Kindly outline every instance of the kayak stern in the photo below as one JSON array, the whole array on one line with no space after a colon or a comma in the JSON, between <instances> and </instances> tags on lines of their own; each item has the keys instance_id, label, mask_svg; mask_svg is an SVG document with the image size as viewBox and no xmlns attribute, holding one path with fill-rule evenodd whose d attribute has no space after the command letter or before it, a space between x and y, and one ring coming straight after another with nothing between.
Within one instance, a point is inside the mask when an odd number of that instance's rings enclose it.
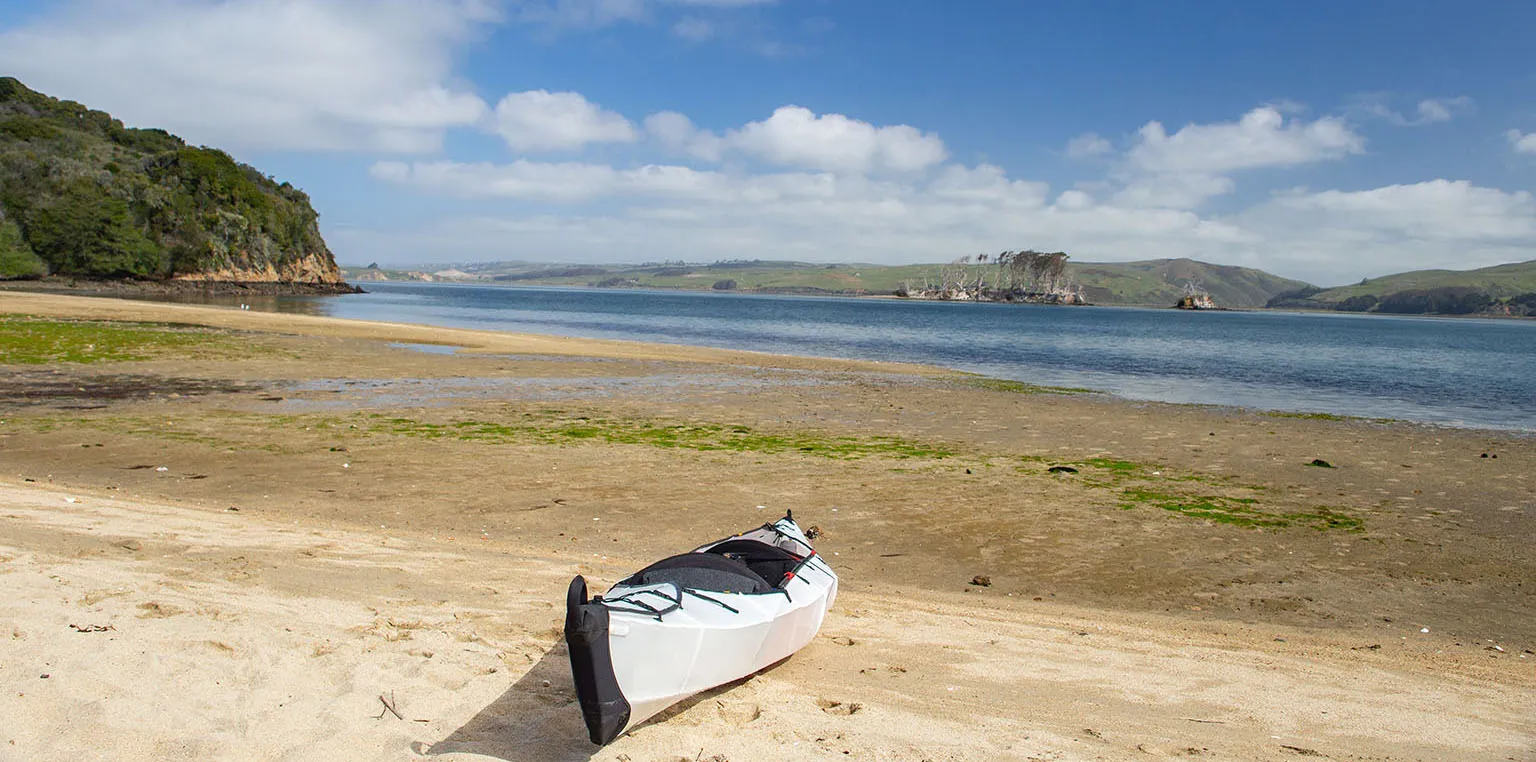
<instances>
[{"instance_id":1,"label":"kayak stern","mask_svg":"<svg viewBox=\"0 0 1536 762\"><path fill-rule=\"evenodd\" d=\"M577 575L568 588L565 634L576 691L591 741L599 745L609 744L624 730L631 716L631 708L619 687L612 662L609 643L609 610L600 603L589 602L584 577Z\"/></svg>"}]
</instances>

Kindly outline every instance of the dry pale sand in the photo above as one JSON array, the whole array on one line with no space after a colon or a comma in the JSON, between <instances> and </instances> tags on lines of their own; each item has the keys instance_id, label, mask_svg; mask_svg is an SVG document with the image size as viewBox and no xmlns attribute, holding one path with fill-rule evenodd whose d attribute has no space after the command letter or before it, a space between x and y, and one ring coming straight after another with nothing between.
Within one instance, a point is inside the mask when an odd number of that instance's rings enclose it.
<instances>
[{"instance_id":1,"label":"dry pale sand","mask_svg":"<svg viewBox=\"0 0 1536 762\"><path fill-rule=\"evenodd\" d=\"M370 760L415 758L533 760L814 759L910 760L1211 758L1216 759L1530 759L1536 698L1531 690L1351 653L1313 632L1215 626L1062 607L981 609L957 598L909 590L846 592L816 643L764 674L709 694L599 751L584 740L558 635L560 589L578 571L611 579L624 569L573 557L536 557L356 531L328 531L246 516L27 486L0 487L6 538L0 549L0 679L5 759L221 759ZM379 697L390 698L404 719L386 711Z\"/></svg>"},{"instance_id":2,"label":"dry pale sand","mask_svg":"<svg viewBox=\"0 0 1536 762\"><path fill-rule=\"evenodd\" d=\"M190 323L228 328L261 352L0 370L0 760L203 759L800 760L1183 759L1536 760L1532 442L1518 437L1350 422L1280 420L1246 413L976 390L918 368L326 320L213 309L2 293L0 312ZM563 587L576 572L608 584L652 558L764 520L785 506L827 530L821 546L843 573L844 590L820 637L797 655L751 679L704 694L601 750L585 741L559 636ZM761 433L941 443L950 456L828 458L797 450L713 451L620 442L554 441L540 434L558 419L725 422ZM1276 515L1322 502L1364 521L1360 532L1229 526L1155 508L1118 506L1128 492L1157 488L1250 496ZM524 427L519 437L458 439L417 436L463 422ZM387 347L392 340L451 343L483 350L482 356L440 356ZM1054 461L1083 466L1076 476L1044 473ZM1300 465L1320 454L1341 466L1328 471ZM977 571L994 578L988 589L964 584Z\"/></svg>"}]
</instances>

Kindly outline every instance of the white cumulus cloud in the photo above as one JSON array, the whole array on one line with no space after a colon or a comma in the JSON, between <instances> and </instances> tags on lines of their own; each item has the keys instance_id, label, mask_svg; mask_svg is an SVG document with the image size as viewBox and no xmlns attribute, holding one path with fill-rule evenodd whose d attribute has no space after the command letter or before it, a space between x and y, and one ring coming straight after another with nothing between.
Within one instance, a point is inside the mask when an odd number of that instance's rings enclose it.
<instances>
[{"instance_id":1,"label":"white cumulus cloud","mask_svg":"<svg viewBox=\"0 0 1536 762\"><path fill-rule=\"evenodd\" d=\"M0 31L0 69L39 90L107 110L132 125L164 127L191 140L237 149L421 152L438 150L446 128L478 123L488 111L484 100L452 78L452 50L497 17L492 8L475 1L424 3L405 0L228 0L221 2L158 0L128 4L105 0L73 0L52 5L46 14Z\"/></svg>"},{"instance_id":2,"label":"white cumulus cloud","mask_svg":"<svg viewBox=\"0 0 1536 762\"><path fill-rule=\"evenodd\" d=\"M937 199L985 202L1003 206L1021 206L1039 207L1045 204L1049 189L1045 183L1009 179L1003 169L994 165L984 164L969 168L958 165L947 165L927 187L927 192Z\"/></svg>"},{"instance_id":3,"label":"white cumulus cloud","mask_svg":"<svg viewBox=\"0 0 1536 762\"><path fill-rule=\"evenodd\" d=\"M948 155L941 138L906 125L880 127L836 113L819 115L801 106L782 106L766 120L749 123L727 135L726 140L734 148L774 164L832 171L862 173L884 170L906 172L924 169L942 162Z\"/></svg>"},{"instance_id":4,"label":"white cumulus cloud","mask_svg":"<svg viewBox=\"0 0 1536 762\"><path fill-rule=\"evenodd\" d=\"M1069 211L1075 211L1088 209L1094 205L1094 200L1092 196L1084 191L1074 189L1061 192L1055 202L1056 207Z\"/></svg>"},{"instance_id":5,"label":"white cumulus cloud","mask_svg":"<svg viewBox=\"0 0 1536 762\"><path fill-rule=\"evenodd\" d=\"M940 137L906 125L878 126L837 113L819 115L806 108L791 105L778 108L767 119L751 122L721 134L699 128L686 115L669 111L655 113L644 119L645 132L673 152L709 161L720 161L733 151L775 165L849 174L863 174L889 172L906 173L928 169L942 163L949 154Z\"/></svg>"},{"instance_id":6,"label":"white cumulus cloud","mask_svg":"<svg viewBox=\"0 0 1536 762\"><path fill-rule=\"evenodd\" d=\"M1376 231L1404 239L1448 241L1518 241L1536 238L1536 202L1528 191L1510 192L1472 185L1469 181L1436 180L1410 184L1399 184L1361 191L1292 192L1279 194L1257 209L1258 213L1294 219L1306 219L1309 225L1322 228Z\"/></svg>"},{"instance_id":7,"label":"white cumulus cloud","mask_svg":"<svg viewBox=\"0 0 1536 762\"><path fill-rule=\"evenodd\" d=\"M1512 129L1506 132L1506 136L1512 147L1517 153L1536 154L1536 133L1523 133L1517 129Z\"/></svg>"},{"instance_id":8,"label":"white cumulus cloud","mask_svg":"<svg viewBox=\"0 0 1536 762\"><path fill-rule=\"evenodd\" d=\"M521 159L505 164L442 161L422 162L379 161L369 171L376 179L430 193L465 198L501 198L569 204L616 197L647 205L686 202L689 206L675 208L668 214L689 217L695 209L780 202L792 199L833 199L859 188L867 190L874 185L862 179L840 179L828 173L805 173L733 174L674 165L649 164L622 169L609 165L578 162L539 162Z\"/></svg>"},{"instance_id":9,"label":"white cumulus cloud","mask_svg":"<svg viewBox=\"0 0 1536 762\"><path fill-rule=\"evenodd\" d=\"M1311 122L1287 118L1274 106L1263 106L1247 112L1238 121L1212 124L1189 124L1170 136L1160 122L1152 121L1139 129L1137 142L1127 155L1130 163L1138 169L1151 172L1220 174L1245 169L1294 165L1339 158L1364 152L1365 140L1340 118L1324 117Z\"/></svg>"},{"instance_id":10,"label":"white cumulus cloud","mask_svg":"<svg viewBox=\"0 0 1536 762\"><path fill-rule=\"evenodd\" d=\"M578 150L589 143L634 142L638 137L632 124L622 115L601 108L578 93L534 90L505 95L497 105L495 111L495 130L512 149L520 151Z\"/></svg>"},{"instance_id":11,"label":"white cumulus cloud","mask_svg":"<svg viewBox=\"0 0 1536 762\"><path fill-rule=\"evenodd\" d=\"M377 162L370 171L375 178L439 193L467 198L495 197L566 203L580 202L606 196L645 196L671 198L693 198L706 197L722 189L725 183L719 175L679 166L651 165L621 170L608 165L573 162L535 162L521 159L509 164L465 163L446 161L408 163L395 161Z\"/></svg>"},{"instance_id":12,"label":"white cumulus cloud","mask_svg":"<svg viewBox=\"0 0 1536 762\"><path fill-rule=\"evenodd\" d=\"M649 115L643 122L647 133L671 151L710 161L720 161L727 146L724 140L711 132L699 129L686 115L671 111L664 111Z\"/></svg>"},{"instance_id":13,"label":"white cumulus cloud","mask_svg":"<svg viewBox=\"0 0 1536 762\"><path fill-rule=\"evenodd\" d=\"M1238 186L1232 175L1241 171L1267 167L1284 167L1338 159L1364 151L1365 140L1339 117L1324 117L1311 121L1288 115L1306 111L1303 105L1287 101L1255 107L1233 122L1191 123L1170 135L1159 121L1148 122L1139 130L1131 147L1121 155L1109 177L1109 200L1119 207L1136 208L1196 209L1212 198L1233 193ZM1112 145L1095 133L1078 136L1068 143L1068 155L1078 157L1113 153Z\"/></svg>"}]
</instances>

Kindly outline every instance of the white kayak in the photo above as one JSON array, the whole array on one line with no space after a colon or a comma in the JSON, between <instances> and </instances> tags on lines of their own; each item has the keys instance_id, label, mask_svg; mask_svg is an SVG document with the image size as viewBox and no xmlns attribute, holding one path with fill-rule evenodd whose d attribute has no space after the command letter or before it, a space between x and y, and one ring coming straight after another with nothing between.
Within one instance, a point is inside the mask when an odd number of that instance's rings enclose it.
<instances>
[{"instance_id":1,"label":"white kayak","mask_svg":"<svg viewBox=\"0 0 1536 762\"><path fill-rule=\"evenodd\" d=\"M585 580L577 575L568 591L565 633L578 698L592 742L604 745L687 696L748 676L795 653L815 636L837 593L837 576L815 550L790 513L776 522L657 562L614 585L606 595L588 599Z\"/></svg>"}]
</instances>

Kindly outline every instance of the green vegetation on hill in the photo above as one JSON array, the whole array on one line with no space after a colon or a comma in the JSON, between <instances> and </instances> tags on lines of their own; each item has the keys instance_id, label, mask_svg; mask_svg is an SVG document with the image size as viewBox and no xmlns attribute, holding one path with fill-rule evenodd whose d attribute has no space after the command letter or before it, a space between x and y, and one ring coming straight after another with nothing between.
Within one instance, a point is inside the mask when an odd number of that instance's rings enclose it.
<instances>
[{"instance_id":1,"label":"green vegetation on hill","mask_svg":"<svg viewBox=\"0 0 1536 762\"><path fill-rule=\"evenodd\" d=\"M1267 306L1281 308L1321 309L1355 312L1374 312L1394 314L1442 314L1446 315L1489 314L1520 316L1536 315L1536 260L1502 265L1466 271L1434 270L1413 271L1365 280L1358 284L1330 289L1305 288L1280 294L1268 302Z\"/></svg>"},{"instance_id":2,"label":"green vegetation on hill","mask_svg":"<svg viewBox=\"0 0 1536 762\"><path fill-rule=\"evenodd\" d=\"M279 183L216 149L193 147L163 130L129 128L106 113L32 91L14 78L0 78L0 278L35 277L46 274L98 277L164 278L189 276L228 280L282 280L337 283L341 276L318 230L317 214L304 193L287 183Z\"/></svg>"},{"instance_id":3,"label":"green vegetation on hill","mask_svg":"<svg viewBox=\"0 0 1536 762\"><path fill-rule=\"evenodd\" d=\"M1526 262L1502 265L1466 271L1434 270L1411 271L1366 280L1358 284L1334 288L1319 292L1315 297L1324 301L1341 301L1352 296L1371 295L1381 298L1389 294L1403 291L1453 287L1468 287L1477 289L1497 298L1512 296L1536 291L1536 260Z\"/></svg>"},{"instance_id":4,"label":"green vegetation on hill","mask_svg":"<svg viewBox=\"0 0 1536 762\"><path fill-rule=\"evenodd\" d=\"M0 208L0 278L33 278L46 275L48 270L46 263L35 254L15 222L5 218Z\"/></svg>"}]
</instances>

